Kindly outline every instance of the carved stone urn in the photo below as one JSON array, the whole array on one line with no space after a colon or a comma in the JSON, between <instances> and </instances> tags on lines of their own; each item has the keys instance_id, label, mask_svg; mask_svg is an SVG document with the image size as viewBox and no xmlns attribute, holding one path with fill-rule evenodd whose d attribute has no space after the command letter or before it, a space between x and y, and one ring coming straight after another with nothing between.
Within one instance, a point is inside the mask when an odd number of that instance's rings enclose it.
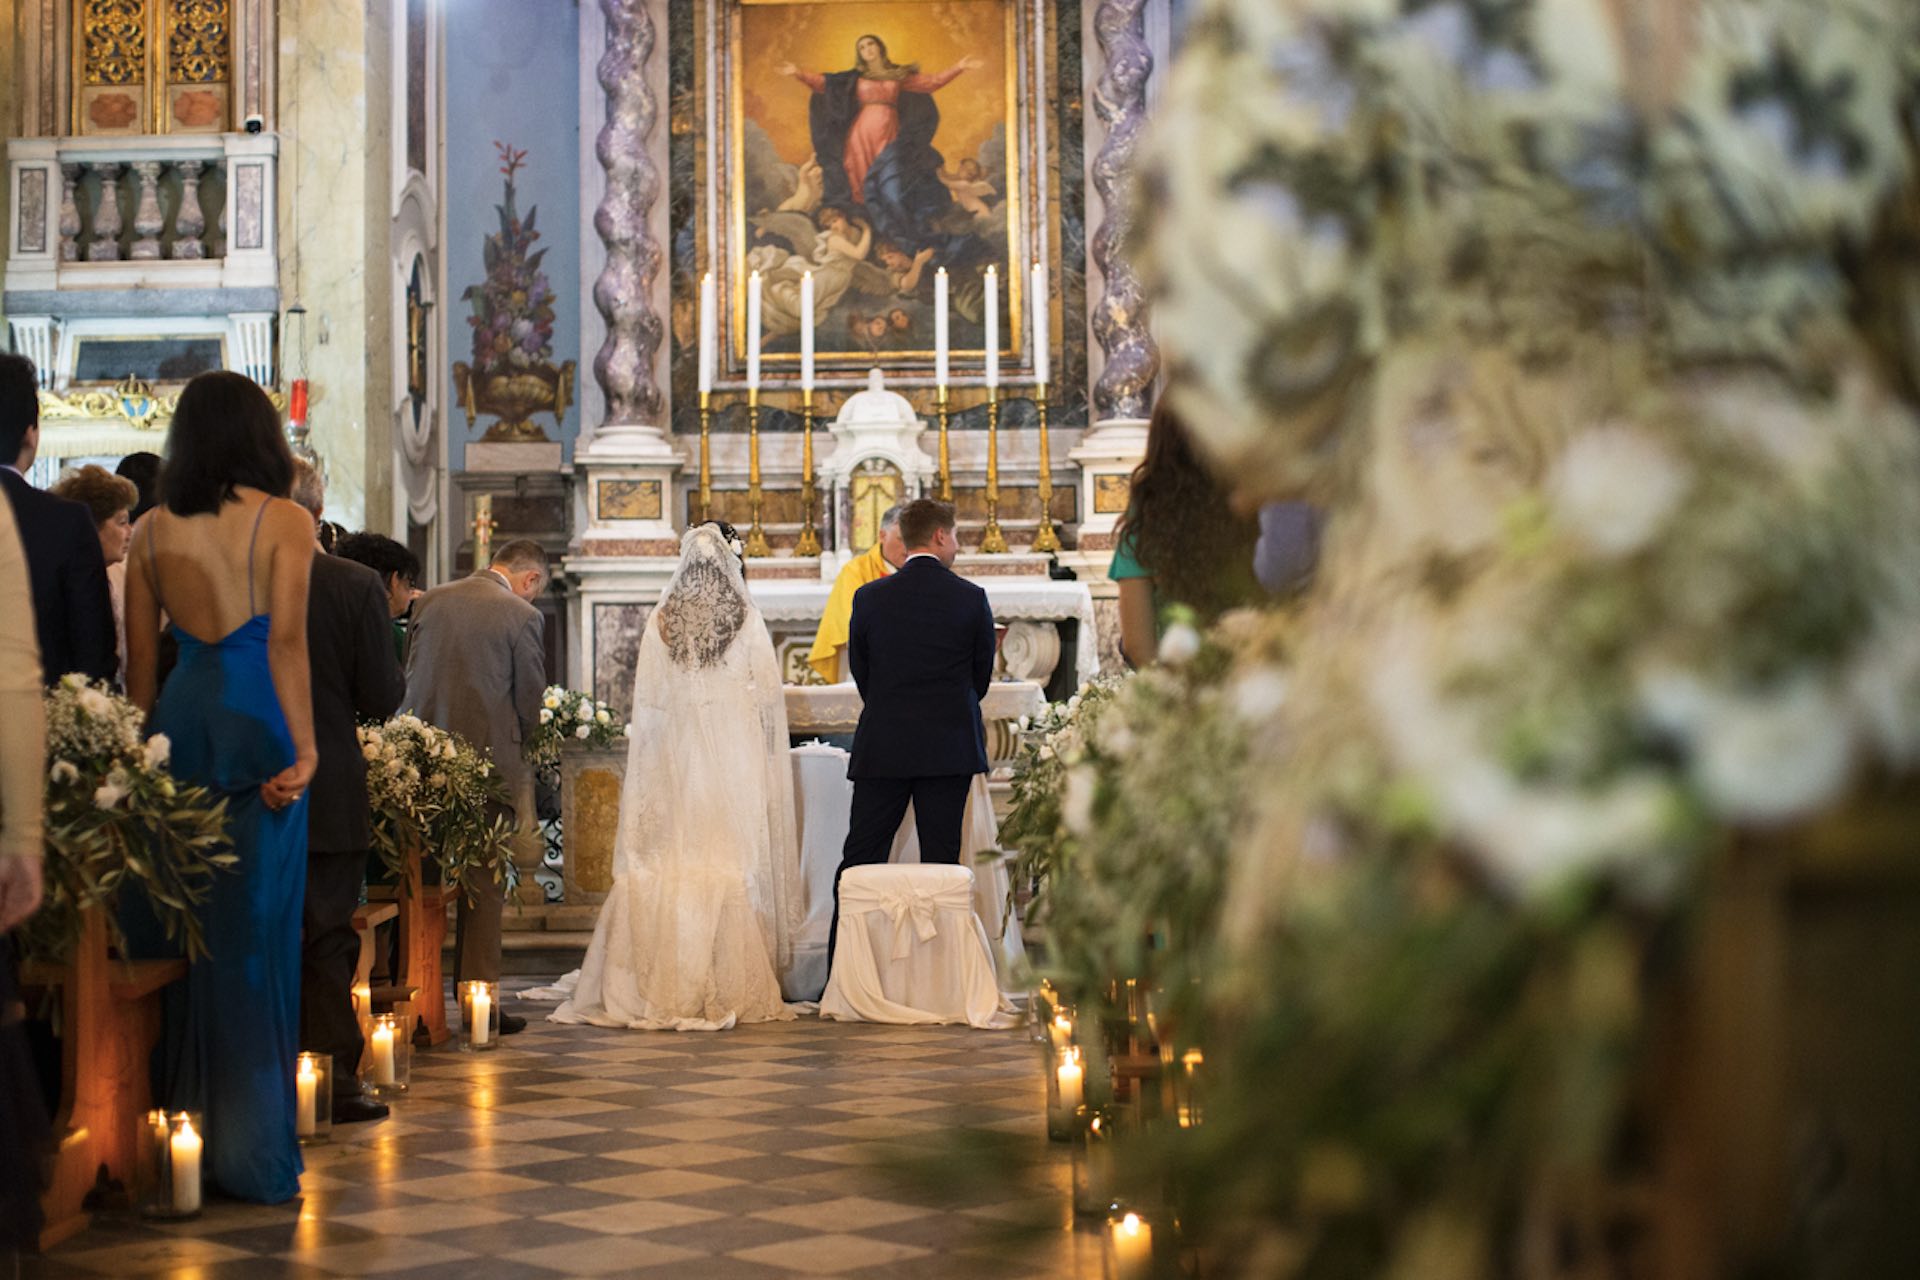
<instances>
[{"instance_id":1,"label":"carved stone urn","mask_svg":"<svg viewBox=\"0 0 1920 1280\"><path fill-rule=\"evenodd\" d=\"M498 420L480 438L490 443L552 443L547 434L530 420L534 413L551 412L558 428L572 402L576 362L569 360L557 367L545 362L518 368L476 371L464 362L454 362L453 371L456 388L470 428L475 425L478 414L495 415Z\"/></svg>"}]
</instances>

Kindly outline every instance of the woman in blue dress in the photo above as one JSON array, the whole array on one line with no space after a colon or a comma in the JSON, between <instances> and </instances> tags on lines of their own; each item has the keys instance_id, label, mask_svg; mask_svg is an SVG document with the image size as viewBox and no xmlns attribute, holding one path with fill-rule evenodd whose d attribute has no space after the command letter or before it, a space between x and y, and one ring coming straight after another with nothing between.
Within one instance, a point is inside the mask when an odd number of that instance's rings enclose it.
<instances>
[{"instance_id":1,"label":"woman in blue dress","mask_svg":"<svg viewBox=\"0 0 1920 1280\"><path fill-rule=\"evenodd\" d=\"M297 1196L302 1165L296 1138L294 1064L297 1047L301 920L307 848L306 789L316 765L306 641L306 606L315 535L312 517L288 500L293 461L266 393L245 376L225 371L196 376L183 391L170 428L156 506L135 529L126 590L130 697L150 713L149 728L169 738L174 776L225 796L236 869L215 879L209 899L200 906L209 951L170 992L155 1081L158 1106L204 1111L208 1177L226 1195L273 1204ZM163 618L179 644L179 660L156 697L157 657Z\"/></svg>"}]
</instances>

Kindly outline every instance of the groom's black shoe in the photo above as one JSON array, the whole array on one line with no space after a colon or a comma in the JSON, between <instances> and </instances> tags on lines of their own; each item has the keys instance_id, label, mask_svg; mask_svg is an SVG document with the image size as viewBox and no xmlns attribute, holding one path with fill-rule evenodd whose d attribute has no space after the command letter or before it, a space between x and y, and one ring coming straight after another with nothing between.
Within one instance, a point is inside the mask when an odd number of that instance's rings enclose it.
<instances>
[{"instance_id":1,"label":"groom's black shoe","mask_svg":"<svg viewBox=\"0 0 1920 1280\"><path fill-rule=\"evenodd\" d=\"M342 1124L384 1119L391 1113L386 1104L362 1092L353 1094L336 1096L332 1104L332 1122Z\"/></svg>"},{"instance_id":2,"label":"groom's black shoe","mask_svg":"<svg viewBox=\"0 0 1920 1280\"><path fill-rule=\"evenodd\" d=\"M527 1025L526 1018L501 1013L498 1018L499 1026L499 1034L504 1036L518 1033L524 1030Z\"/></svg>"}]
</instances>

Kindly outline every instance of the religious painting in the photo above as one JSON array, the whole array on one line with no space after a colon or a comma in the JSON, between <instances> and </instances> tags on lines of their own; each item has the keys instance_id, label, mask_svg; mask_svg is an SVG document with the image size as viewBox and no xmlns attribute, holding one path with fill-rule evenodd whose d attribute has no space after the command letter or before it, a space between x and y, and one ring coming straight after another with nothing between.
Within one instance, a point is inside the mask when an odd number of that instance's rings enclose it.
<instances>
[{"instance_id":1,"label":"religious painting","mask_svg":"<svg viewBox=\"0 0 1920 1280\"><path fill-rule=\"evenodd\" d=\"M743 0L731 9L730 93L733 349L745 355L745 280L755 270L762 276L762 354L771 371L800 352L802 280L812 274L816 354L821 363L865 368L881 357L930 360L935 343L936 272L948 274L950 341L956 366L983 358L988 269L998 274L999 346L1016 349L1025 281L1018 255L1022 183L1016 97L1020 74L1014 6L1005 0Z\"/></svg>"}]
</instances>

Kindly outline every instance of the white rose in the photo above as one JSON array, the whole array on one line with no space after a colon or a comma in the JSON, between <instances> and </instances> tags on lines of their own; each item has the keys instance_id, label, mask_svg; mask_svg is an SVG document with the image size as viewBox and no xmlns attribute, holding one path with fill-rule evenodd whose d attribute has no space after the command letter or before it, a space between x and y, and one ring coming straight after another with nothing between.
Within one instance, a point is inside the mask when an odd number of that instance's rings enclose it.
<instances>
[{"instance_id":1,"label":"white rose","mask_svg":"<svg viewBox=\"0 0 1920 1280\"><path fill-rule=\"evenodd\" d=\"M156 733L144 745L143 757L146 768L150 771L156 771L166 766L170 759L171 744L169 738L164 734Z\"/></svg>"},{"instance_id":2,"label":"white rose","mask_svg":"<svg viewBox=\"0 0 1920 1280\"><path fill-rule=\"evenodd\" d=\"M111 776L95 791L93 799L96 807L109 809L117 806L128 794L117 772Z\"/></svg>"},{"instance_id":3,"label":"white rose","mask_svg":"<svg viewBox=\"0 0 1920 1280\"><path fill-rule=\"evenodd\" d=\"M1069 712L1077 711L1082 702L1082 698L1080 694L1071 695L1066 704L1066 707Z\"/></svg>"},{"instance_id":4,"label":"white rose","mask_svg":"<svg viewBox=\"0 0 1920 1280\"><path fill-rule=\"evenodd\" d=\"M1068 771L1062 797L1062 818L1068 830L1074 834L1083 837L1091 833L1093 817L1093 808L1097 787L1097 780L1091 768L1075 767Z\"/></svg>"},{"instance_id":5,"label":"white rose","mask_svg":"<svg viewBox=\"0 0 1920 1280\"><path fill-rule=\"evenodd\" d=\"M622 731L623 738L632 738L632 725L630 723L623 726Z\"/></svg>"},{"instance_id":6,"label":"white rose","mask_svg":"<svg viewBox=\"0 0 1920 1280\"><path fill-rule=\"evenodd\" d=\"M112 703L108 696L97 689L89 687L82 690L77 699L80 709L92 718L105 718L112 712Z\"/></svg>"},{"instance_id":7,"label":"white rose","mask_svg":"<svg viewBox=\"0 0 1920 1280\"><path fill-rule=\"evenodd\" d=\"M548 693L543 700L543 704L545 708L551 710L559 708L561 704L559 698L555 697L552 693Z\"/></svg>"},{"instance_id":8,"label":"white rose","mask_svg":"<svg viewBox=\"0 0 1920 1280\"><path fill-rule=\"evenodd\" d=\"M1285 673L1276 668L1264 667L1247 673L1234 682L1231 691L1232 705L1237 714L1247 723L1262 724L1272 719L1284 706L1288 690L1288 682Z\"/></svg>"},{"instance_id":9,"label":"white rose","mask_svg":"<svg viewBox=\"0 0 1920 1280\"><path fill-rule=\"evenodd\" d=\"M1595 552L1607 556L1629 555L1647 545L1665 524L1692 484L1690 468L1661 441L1645 432L1622 426L1607 426L1588 430L1573 438L1557 462L1548 487L1554 521Z\"/></svg>"},{"instance_id":10,"label":"white rose","mask_svg":"<svg viewBox=\"0 0 1920 1280\"><path fill-rule=\"evenodd\" d=\"M76 766L67 760L57 760L53 765L50 771L50 780L56 784L72 783L78 780L79 772Z\"/></svg>"},{"instance_id":11,"label":"white rose","mask_svg":"<svg viewBox=\"0 0 1920 1280\"><path fill-rule=\"evenodd\" d=\"M1167 629L1159 644L1159 658L1165 664L1172 667L1179 667L1192 660L1201 651L1202 643L1200 635L1192 626L1184 623L1177 623Z\"/></svg>"},{"instance_id":12,"label":"white rose","mask_svg":"<svg viewBox=\"0 0 1920 1280\"><path fill-rule=\"evenodd\" d=\"M540 723L544 725L551 723L554 717L552 710L543 708L540 713Z\"/></svg>"},{"instance_id":13,"label":"white rose","mask_svg":"<svg viewBox=\"0 0 1920 1280\"><path fill-rule=\"evenodd\" d=\"M86 677L79 673L68 673L61 677L60 683L62 687L71 690L82 689L86 684Z\"/></svg>"},{"instance_id":14,"label":"white rose","mask_svg":"<svg viewBox=\"0 0 1920 1280\"><path fill-rule=\"evenodd\" d=\"M611 722L611 717L609 713L605 708L601 708L596 712L595 717L596 722L602 724L607 724Z\"/></svg>"},{"instance_id":15,"label":"white rose","mask_svg":"<svg viewBox=\"0 0 1920 1280\"><path fill-rule=\"evenodd\" d=\"M1023 733L1029 730L1031 726L1031 717L1027 715L1023 715L1018 718L1016 725L1017 729Z\"/></svg>"},{"instance_id":16,"label":"white rose","mask_svg":"<svg viewBox=\"0 0 1920 1280\"><path fill-rule=\"evenodd\" d=\"M1837 699L1812 678L1805 678L1757 697L1716 699L1704 716L1696 746L1694 774L1714 807L1733 819L1770 822L1809 812L1831 798L1845 782L1853 759L1853 739L1846 716Z\"/></svg>"},{"instance_id":17,"label":"white rose","mask_svg":"<svg viewBox=\"0 0 1920 1280\"><path fill-rule=\"evenodd\" d=\"M362 748L363 757L369 762L377 762L381 757L381 750L373 741L367 741Z\"/></svg>"},{"instance_id":18,"label":"white rose","mask_svg":"<svg viewBox=\"0 0 1920 1280\"><path fill-rule=\"evenodd\" d=\"M584 740L589 737L591 732L591 727L583 723L575 731L574 737Z\"/></svg>"},{"instance_id":19,"label":"white rose","mask_svg":"<svg viewBox=\"0 0 1920 1280\"><path fill-rule=\"evenodd\" d=\"M444 773L435 773L428 779L429 785L438 788L446 786L448 779Z\"/></svg>"},{"instance_id":20,"label":"white rose","mask_svg":"<svg viewBox=\"0 0 1920 1280\"><path fill-rule=\"evenodd\" d=\"M448 760L454 760L458 753L455 745L450 738L444 743L440 754L442 758Z\"/></svg>"}]
</instances>

